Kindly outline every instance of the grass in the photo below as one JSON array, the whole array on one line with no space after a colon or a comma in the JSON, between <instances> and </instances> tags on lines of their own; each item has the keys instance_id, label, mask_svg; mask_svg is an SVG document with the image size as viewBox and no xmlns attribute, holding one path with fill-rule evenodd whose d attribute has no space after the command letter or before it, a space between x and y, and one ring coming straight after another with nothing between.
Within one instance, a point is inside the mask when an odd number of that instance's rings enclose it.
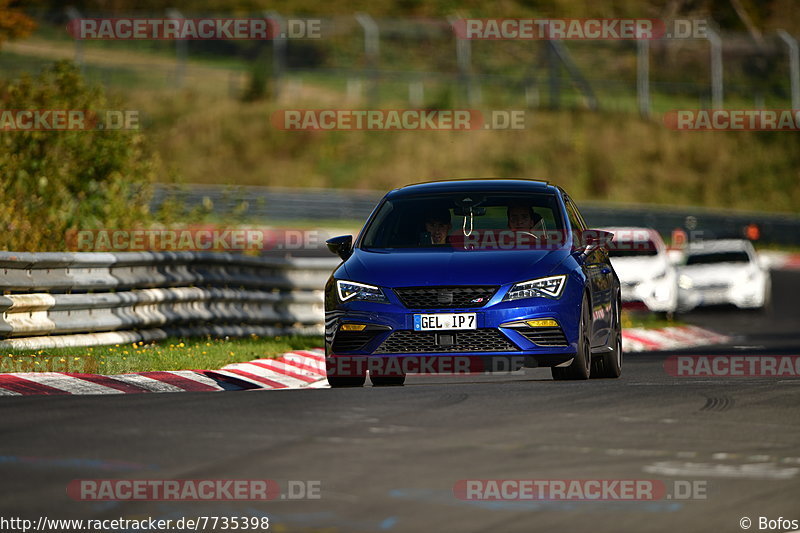
<instances>
[{"instance_id":1,"label":"grass","mask_svg":"<svg viewBox=\"0 0 800 533\"><path fill-rule=\"evenodd\" d=\"M239 339L190 338L172 338L157 342L142 342L122 345L64 348L40 350L4 350L0 359L0 373L17 372L72 372L105 374L109 375L135 372L196 369L205 370L218 369L228 364L263 358L277 357L288 351L321 347L324 343L321 336L282 336L271 338L252 337Z\"/></svg>"},{"instance_id":2,"label":"grass","mask_svg":"<svg viewBox=\"0 0 800 533\"><path fill-rule=\"evenodd\" d=\"M622 324L624 329L634 328L657 329L668 327L675 327L687 325L685 323L674 318L665 318L662 314L658 314L645 311L638 311L623 309L622 314Z\"/></svg>"}]
</instances>

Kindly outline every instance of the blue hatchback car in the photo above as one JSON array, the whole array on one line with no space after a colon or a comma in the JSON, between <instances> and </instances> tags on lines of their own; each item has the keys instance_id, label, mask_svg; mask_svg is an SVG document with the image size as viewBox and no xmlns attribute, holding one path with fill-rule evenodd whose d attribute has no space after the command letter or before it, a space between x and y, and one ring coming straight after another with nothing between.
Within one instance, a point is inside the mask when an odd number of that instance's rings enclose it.
<instances>
[{"instance_id":1,"label":"blue hatchback car","mask_svg":"<svg viewBox=\"0 0 800 533\"><path fill-rule=\"evenodd\" d=\"M622 362L619 281L608 258L612 234L588 228L574 202L563 189L547 182L521 179L429 181L393 190L380 201L355 241L348 235L327 240L328 248L343 259L325 286L325 340L328 381L332 387L363 386L368 372L373 385L403 385L406 373L418 372L515 370L524 367L550 367L554 380L620 377ZM454 358L479 362L468 367L448 366Z\"/></svg>"}]
</instances>

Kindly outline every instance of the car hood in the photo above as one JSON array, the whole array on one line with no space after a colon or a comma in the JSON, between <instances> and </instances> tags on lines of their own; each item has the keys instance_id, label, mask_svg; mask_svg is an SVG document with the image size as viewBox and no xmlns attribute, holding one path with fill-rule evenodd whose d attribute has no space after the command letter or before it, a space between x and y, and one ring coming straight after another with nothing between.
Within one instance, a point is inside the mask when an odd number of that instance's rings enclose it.
<instances>
[{"instance_id":1,"label":"car hood","mask_svg":"<svg viewBox=\"0 0 800 533\"><path fill-rule=\"evenodd\" d=\"M682 266L680 269L680 274L691 278L696 282L706 283L717 282L726 282L737 281L748 272L752 270L752 266L746 263L736 264L730 264L721 263L715 264Z\"/></svg>"},{"instance_id":2,"label":"car hood","mask_svg":"<svg viewBox=\"0 0 800 533\"><path fill-rule=\"evenodd\" d=\"M344 264L344 270L338 277L346 277L353 281L391 287L449 285L499 285L527 280L551 274L570 254L567 247L553 250L499 251L424 251L408 250L385 252L356 249L353 254Z\"/></svg>"},{"instance_id":3,"label":"car hood","mask_svg":"<svg viewBox=\"0 0 800 533\"><path fill-rule=\"evenodd\" d=\"M663 258L659 256L651 257L621 257L617 258L613 257L610 260L615 271L622 282L633 283L651 279L665 272L669 266L667 261Z\"/></svg>"}]
</instances>

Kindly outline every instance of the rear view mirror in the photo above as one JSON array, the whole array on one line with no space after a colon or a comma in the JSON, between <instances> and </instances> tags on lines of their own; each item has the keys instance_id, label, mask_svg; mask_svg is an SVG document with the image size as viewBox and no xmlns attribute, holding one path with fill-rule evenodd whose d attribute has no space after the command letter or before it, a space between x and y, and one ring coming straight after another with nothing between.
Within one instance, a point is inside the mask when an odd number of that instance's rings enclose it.
<instances>
[{"instance_id":1,"label":"rear view mirror","mask_svg":"<svg viewBox=\"0 0 800 533\"><path fill-rule=\"evenodd\" d=\"M453 211L454 215L459 216L468 216L470 213L470 208L473 216L484 216L486 213L486 208L482 207L471 207L467 208L461 207L456 207Z\"/></svg>"},{"instance_id":2,"label":"rear view mirror","mask_svg":"<svg viewBox=\"0 0 800 533\"><path fill-rule=\"evenodd\" d=\"M344 260L348 259L352 254L352 235L346 235L344 236L338 236L327 240L326 244L329 250Z\"/></svg>"}]
</instances>

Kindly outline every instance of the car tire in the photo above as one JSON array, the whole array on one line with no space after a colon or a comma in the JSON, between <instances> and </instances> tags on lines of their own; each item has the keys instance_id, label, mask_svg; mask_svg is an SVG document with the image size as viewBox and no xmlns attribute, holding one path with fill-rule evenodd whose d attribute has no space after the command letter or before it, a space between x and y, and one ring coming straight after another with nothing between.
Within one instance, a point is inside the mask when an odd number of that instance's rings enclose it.
<instances>
[{"instance_id":1,"label":"car tire","mask_svg":"<svg viewBox=\"0 0 800 533\"><path fill-rule=\"evenodd\" d=\"M333 365L332 360L326 358L326 370L328 382L331 388L347 388L362 387L366 381L366 367L363 368L357 367L355 371L349 370L340 374Z\"/></svg>"},{"instance_id":2,"label":"car tire","mask_svg":"<svg viewBox=\"0 0 800 533\"><path fill-rule=\"evenodd\" d=\"M592 374L591 378L607 378L614 379L619 378L621 374L623 354L622 341L622 332L620 308L620 304L617 302L614 313L614 318L615 326L613 335L614 341L613 350L604 354L600 357L595 358L593 362Z\"/></svg>"},{"instance_id":3,"label":"car tire","mask_svg":"<svg viewBox=\"0 0 800 533\"><path fill-rule=\"evenodd\" d=\"M406 375L398 376L388 376L370 375L370 380L373 386L373 387L392 386L400 386L404 385Z\"/></svg>"},{"instance_id":4,"label":"car tire","mask_svg":"<svg viewBox=\"0 0 800 533\"><path fill-rule=\"evenodd\" d=\"M570 365L566 367L551 367L551 373L554 380L585 380L590 377L592 364L591 347L589 335L591 331L591 312L587 295L584 294L581 306L577 351L576 355Z\"/></svg>"},{"instance_id":5,"label":"car tire","mask_svg":"<svg viewBox=\"0 0 800 533\"><path fill-rule=\"evenodd\" d=\"M327 378L329 384L331 388L346 388L363 387L366 381L366 376L360 377L334 377L330 376Z\"/></svg>"}]
</instances>

